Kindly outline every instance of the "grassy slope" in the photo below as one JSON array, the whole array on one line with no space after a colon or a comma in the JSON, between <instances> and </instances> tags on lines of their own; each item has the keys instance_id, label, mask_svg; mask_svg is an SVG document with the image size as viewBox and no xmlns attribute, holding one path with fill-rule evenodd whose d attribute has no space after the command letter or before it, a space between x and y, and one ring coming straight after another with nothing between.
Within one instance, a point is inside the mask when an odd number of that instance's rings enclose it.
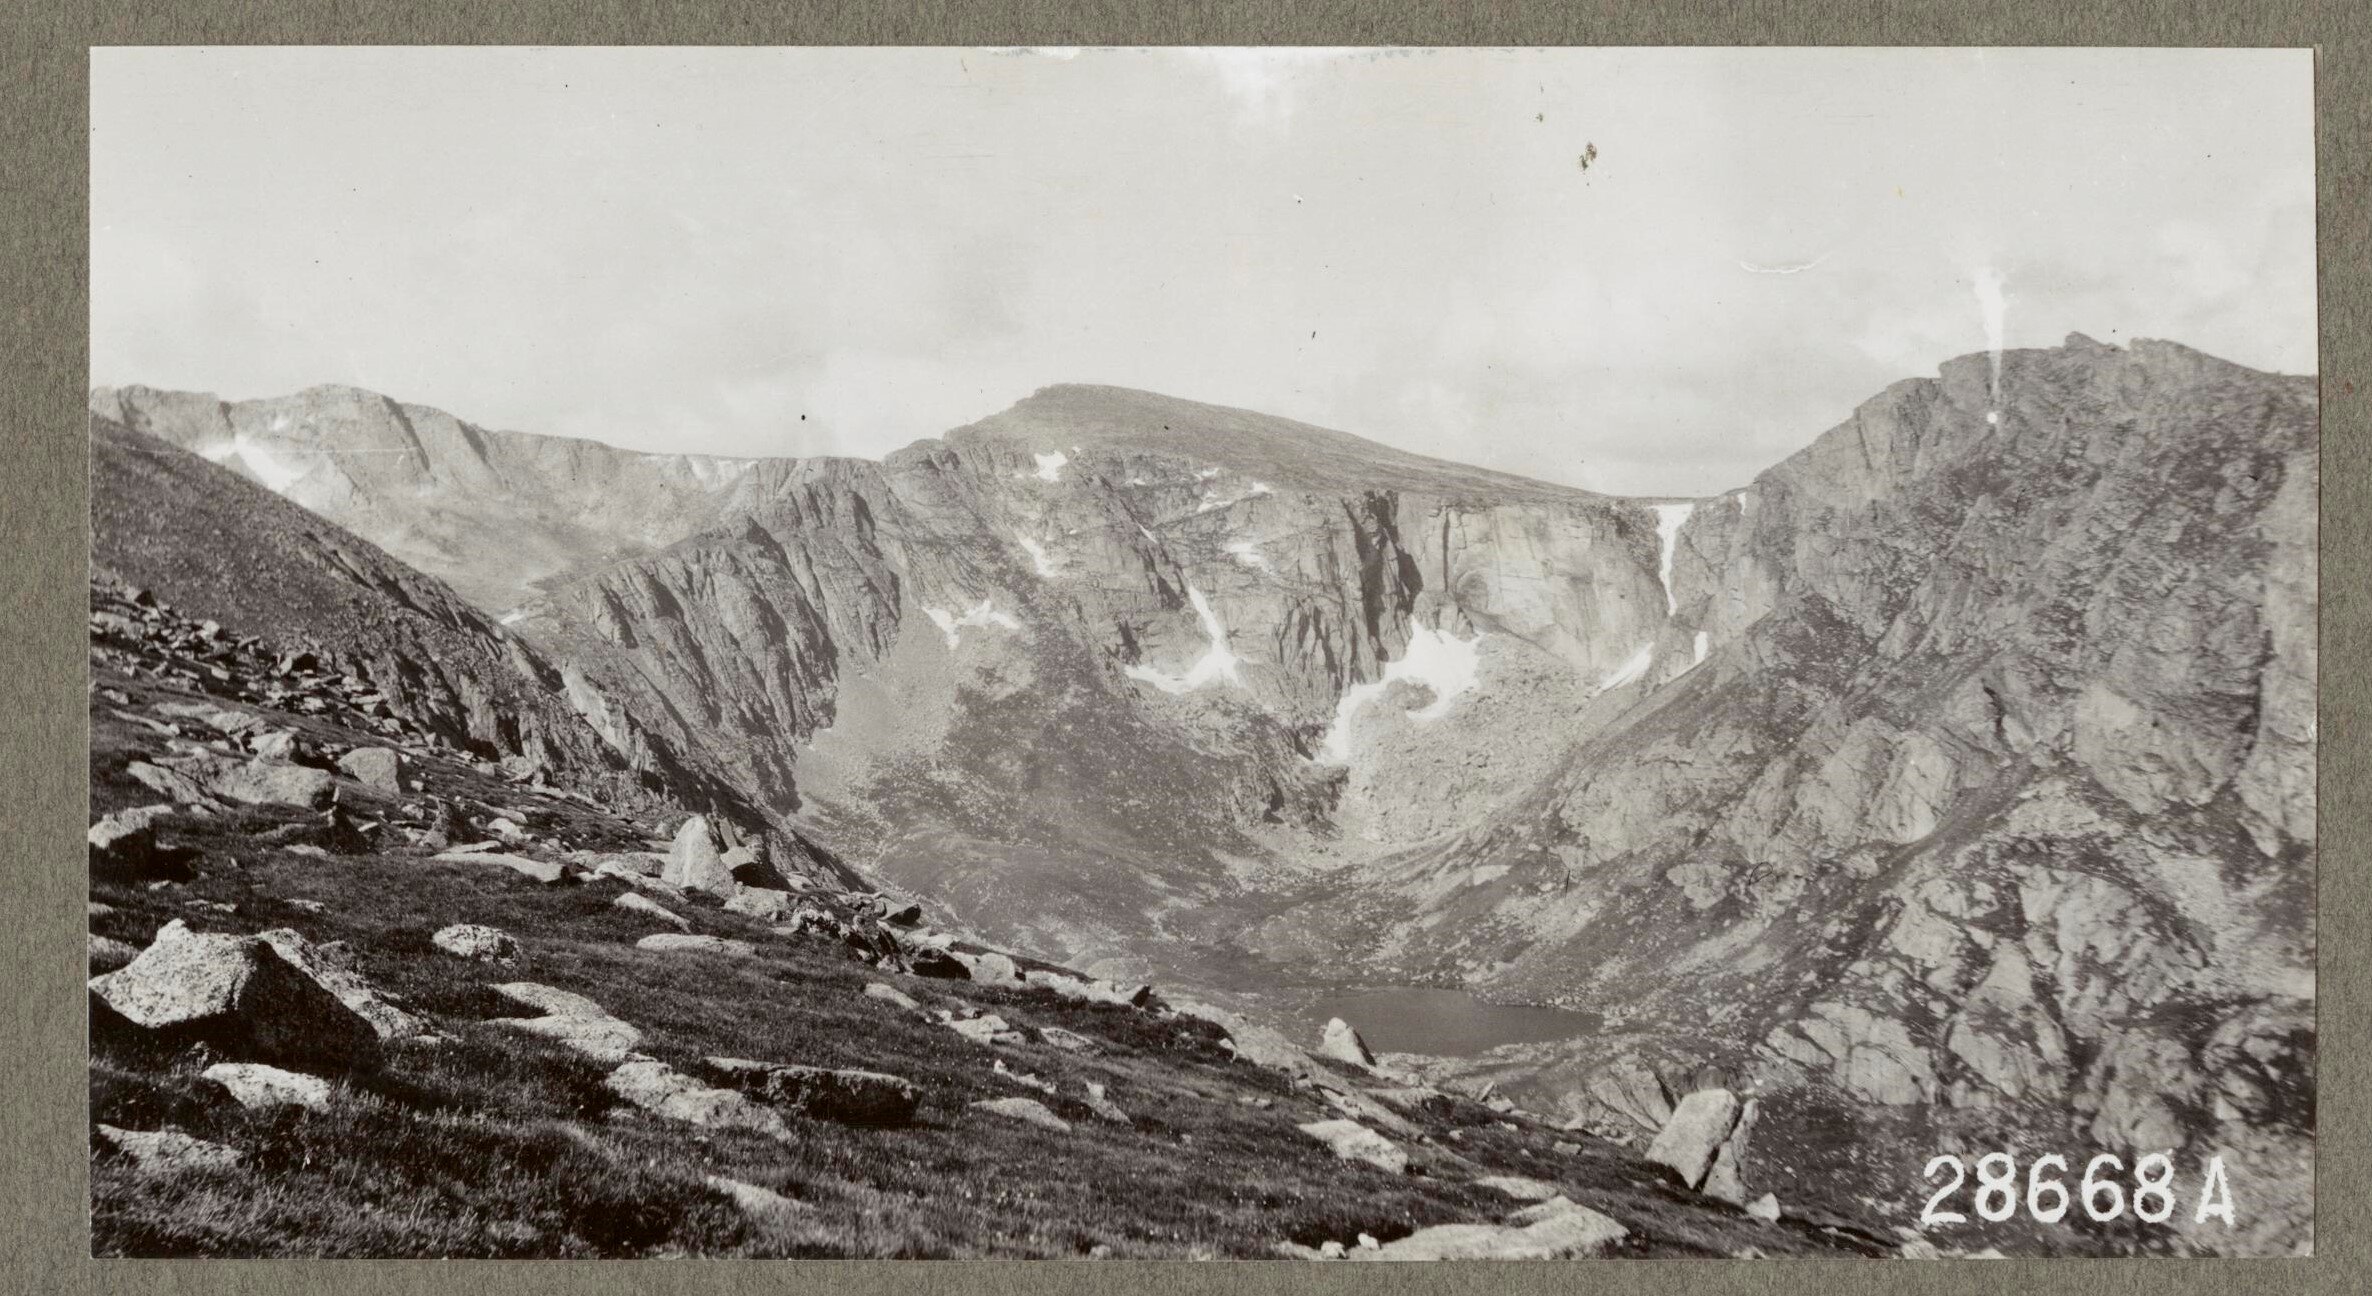
<instances>
[{"instance_id":1,"label":"grassy slope","mask_svg":"<svg viewBox=\"0 0 2372 1296\"><path fill-rule=\"evenodd\" d=\"M378 1072L349 1080L324 1112L247 1113L202 1078L203 1050L165 1054L138 1040L94 1039L91 1119L131 1129L176 1128L244 1150L247 1163L229 1171L152 1176L108 1155L93 1161L94 1248L105 1255L902 1256L1269 1256L1277 1243L1397 1237L1429 1223L1501 1219L1517 1203L1468 1181L1491 1172L1540 1177L1634 1229L1624 1255L1850 1252L1852 1240L1799 1224L1765 1225L1678 1189L1625 1150L1459 1102L1409 1145L1421 1171L1399 1176L1340 1161L1293 1126L1334 1114L1283 1074L1232 1060L1215 1027L1163 1013L1067 1003L1046 994L885 976L821 938L790 939L699 899L679 907L700 931L756 940L762 952L749 961L633 948L654 926L609 906L619 883L545 887L496 868L432 863L414 848L321 859L258 843L256 836L302 813L252 806L209 820L175 819L164 837L204 852L196 881L155 887L97 882L94 932L141 944L173 916L213 932L293 927L314 941L349 941L365 977L432 1021L446 1043L393 1045ZM924 1098L913 1127L889 1130L800 1122L794 1142L670 1123L619 1103L599 1084L604 1067L482 1019L519 1012L484 987L522 978L585 993L645 1032L644 1050L682 1068L715 1054L888 1071L915 1081ZM429 791L489 806L529 806L544 838L599 849L636 849L651 827L486 780L465 764L423 763ZM859 993L873 979L891 979L928 1004L975 1004L1020 1025L1064 1027L1099 1041L1099 1054L1079 1057L1037 1043L991 1050ZM95 814L156 800L120 771L164 742L93 697L92 791ZM435 952L426 936L460 920L497 925L525 943L529 961L516 970L466 962ZM757 1220L702 1182L711 1173L762 1185L804 1204L794 1215ZM1037 1096L1077 1127L1061 1135L967 1108L973 1099ZM131 695L133 711L186 693L99 667L96 682ZM1135 1127L1098 1123L1080 1102L1084 1080L1101 1081ZM991 1070L1000 1055L1008 1067L1056 1082L1059 1097L1023 1087ZM275 718L334 739L324 725L292 716ZM346 786L348 807L368 815L368 796Z\"/></svg>"}]
</instances>

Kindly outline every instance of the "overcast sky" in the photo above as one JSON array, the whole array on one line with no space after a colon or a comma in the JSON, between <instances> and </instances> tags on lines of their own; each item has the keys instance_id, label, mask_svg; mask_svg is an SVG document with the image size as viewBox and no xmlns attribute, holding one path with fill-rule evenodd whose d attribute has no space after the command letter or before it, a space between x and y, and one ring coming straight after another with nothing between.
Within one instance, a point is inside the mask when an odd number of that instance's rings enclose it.
<instances>
[{"instance_id":1,"label":"overcast sky","mask_svg":"<svg viewBox=\"0 0 2372 1296\"><path fill-rule=\"evenodd\" d=\"M872 456L986 415L1056 381L1108 382L1285 415L1447 457L1619 493L1708 493L1742 483L1892 382L1989 343L1980 284L1998 282L2009 346L2161 336L2284 373L2314 370L2311 63L2306 53L2265 51L1231 51L142 49L92 55L92 380L265 397L324 382L354 383L499 428L587 436L635 449Z\"/></svg>"}]
</instances>

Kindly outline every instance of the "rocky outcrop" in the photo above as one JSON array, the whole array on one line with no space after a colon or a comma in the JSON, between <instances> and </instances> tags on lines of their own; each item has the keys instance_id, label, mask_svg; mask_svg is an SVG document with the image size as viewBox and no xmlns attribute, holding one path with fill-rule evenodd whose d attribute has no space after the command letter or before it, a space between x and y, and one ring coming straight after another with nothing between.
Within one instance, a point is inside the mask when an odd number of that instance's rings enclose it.
<instances>
[{"instance_id":1,"label":"rocky outcrop","mask_svg":"<svg viewBox=\"0 0 2372 1296\"><path fill-rule=\"evenodd\" d=\"M1409 1165L1407 1153L1396 1144L1353 1120L1336 1119L1301 1124L1297 1127L1304 1133L1324 1144L1338 1157L1347 1161L1360 1161L1392 1173L1403 1173Z\"/></svg>"}]
</instances>

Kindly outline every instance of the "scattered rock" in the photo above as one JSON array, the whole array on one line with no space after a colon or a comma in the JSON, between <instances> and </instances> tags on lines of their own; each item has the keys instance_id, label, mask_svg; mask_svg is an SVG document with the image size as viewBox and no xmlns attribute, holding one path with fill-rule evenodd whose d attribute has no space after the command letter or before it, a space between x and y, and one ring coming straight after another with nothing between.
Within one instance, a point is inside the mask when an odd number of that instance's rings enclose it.
<instances>
[{"instance_id":1,"label":"scattered rock","mask_svg":"<svg viewBox=\"0 0 2372 1296\"><path fill-rule=\"evenodd\" d=\"M694 951L720 953L738 957L753 957L757 952L755 946L748 942L702 934L659 933L643 937L636 942L636 947L644 950L664 952Z\"/></svg>"},{"instance_id":2,"label":"scattered rock","mask_svg":"<svg viewBox=\"0 0 2372 1296\"><path fill-rule=\"evenodd\" d=\"M1323 1259L1340 1260L1347 1257L1348 1249L1339 1241L1330 1239L1321 1243L1317 1251Z\"/></svg>"},{"instance_id":3,"label":"scattered rock","mask_svg":"<svg viewBox=\"0 0 2372 1296\"><path fill-rule=\"evenodd\" d=\"M1099 1052L1099 1046L1089 1037L1058 1027L1038 1027L1037 1033L1040 1040L1049 1045L1069 1052L1085 1054Z\"/></svg>"},{"instance_id":4,"label":"scattered rock","mask_svg":"<svg viewBox=\"0 0 2372 1296\"><path fill-rule=\"evenodd\" d=\"M765 921L777 921L792 911L796 899L790 892L754 887L745 887L725 901L724 909Z\"/></svg>"},{"instance_id":5,"label":"scattered rock","mask_svg":"<svg viewBox=\"0 0 2372 1296\"><path fill-rule=\"evenodd\" d=\"M448 926L434 933L430 942L437 948L462 959L514 966L523 961L524 953L518 941L507 933L489 926L465 923Z\"/></svg>"},{"instance_id":6,"label":"scattered rock","mask_svg":"<svg viewBox=\"0 0 2372 1296\"><path fill-rule=\"evenodd\" d=\"M611 1015L596 1002L584 996L537 983L507 983L491 987L499 994L543 1014L532 1018L497 1018L490 1023L550 1038L598 1061L614 1063L626 1060L642 1040L640 1031Z\"/></svg>"},{"instance_id":7,"label":"scattered rock","mask_svg":"<svg viewBox=\"0 0 2372 1296\"><path fill-rule=\"evenodd\" d=\"M1408 1164L1407 1153L1382 1136L1352 1120L1335 1119L1302 1124L1297 1127L1304 1133L1325 1144L1341 1159L1364 1162L1393 1173L1404 1173Z\"/></svg>"},{"instance_id":8,"label":"scattered rock","mask_svg":"<svg viewBox=\"0 0 2372 1296\"><path fill-rule=\"evenodd\" d=\"M373 1026L262 938L193 933L177 921L160 931L152 944L124 968L91 979L90 988L128 1023L172 1038L204 1042L231 1058L324 1067L336 1071L368 1066L376 1062L380 1039Z\"/></svg>"},{"instance_id":9,"label":"scattered rock","mask_svg":"<svg viewBox=\"0 0 2372 1296\"><path fill-rule=\"evenodd\" d=\"M1052 1130L1067 1132L1071 1130L1071 1125L1035 1099L1019 1097L975 1101L969 1106L1010 1118L1020 1120Z\"/></svg>"},{"instance_id":10,"label":"scattered rock","mask_svg":"<svg viewBox=\"0 0 2372 1296\"><path fill-rule=\"evenodd\" d=\"M619 895L611 901L613 906L626 911L651 917L669 923L682 930L689 931L690 921L638 893L630 891Z\"/></svg>"},{"instance_id":11,"label":"scattered rock","mask_svg":"<svg viewBox=\"0 0 2372 1296\"><path fill-rule=\"evenodd\" d=\"M787 1139L791 1132L777 1113L753 1103L738 1091L707 1086L655 1059L637 1054L625 1058L604 1080L604 1087L637 1107L663 1117L706 1128L744 1128Z\"/></svg>"},{"instance_id":12,"label":"scattered rock","mask_svg":"<svg viewBox=\"0 0 2372 1296\"><path fill-rule=\"evenodd\" d=\"M919 904L910 903L891 910L882 915L881 921L892 926L907 928L915 927L922 921L923 912Z\"/></svg>"},{"instance_id":13,"label":"scattered rock","mask_svg":"<svg viewBox=\"0 0 2372 1296\"><path fill-rule=\"evenodd\" d=\"M301 753L300 737L294 730L278 729L252 736L248 742L248 750L257 758L278 762L294 762Z\"/></svg>"},{"instance_id":14,"label":"scattered rock","mask_svg":"<svg viewBox=\"0 0 2372 1296\"><path fill-rule=\"evenodd\" d=\"M95 1128L94 1143L132 1160L143 1171L157 1173L221 1170L237 1166L244 1154L233 1148L173 1131L130 1131L99 1123Z\"/></svg>"},{"instance_id":15,"label":"scattered rock","mask_svg":"<svg viewBox=\"0 0 2372 1296\"><path fill-rule=\"evenodd\" d=\"M1521 1201L1532 1202L1545 1201L1559 1196L1560 1191L1555 1185L1539 1180L1517 1176L1490 1176L1473 1181L1476 1186L1493 1189Z\"/></svg>"},{"instance_id":16,"label":"scattered rock","mask_svg":"<svg viewBox=\"0 0 2372 1296\"><path fill-rule=\"evenodd\" d=\"M563 882L569 876L566 867L559 863L534 859L493 850L474 851L447 851L432 857L436 862L494 865L508 868L532 879L548 885Z\"/></svg>"},{"instance_id":17,"label":"scattered rock","mask_svg":"<svg viewBox=\"0 0 2372 1296\"><path fill-rule=\"evenodd\" d=\"M265 1109L281 1106L295 1106L317 1111L328 1104L332 1093L329 1082L319 1077L254 1063L220 1063L204 1069L203 1077L222 1086L241 1106L251 1109Z\"/></svg>"},{"instance_id":18,"label":"scattered rock","mask_svg":"<svg viewBox=\"0 0 2372 1296\"><path fill-rule=\"evenodd\" d=\"M862 992L865 996L884 1001L907 1010L920 1010L920 1004L911 997L886 983L872 982L867 985Z\"/></svg>"},{"instance_id":19,"label":"scattered rock","mask_svg":"<svg viewBox=\"0 0 2372 1296\"><path fill-rule=\"evenodd\" d=\"M833 1069L711 1056L706 1062L711 1071L749 1096L767 1104L813 1118L867 1126L902 1126L910 1121L920 1098L912 1082L881 1072L850 1069Z\"/></svg>"},{"instance_id":20,"label":"scattered rock","mask_svg":"<svg viewBox=\"0 0 2372 1296\"><path fill-rule=\"evenodd\" d=\"M368 788L392 795L399 795L409 790L405 763L400 753L384 746L353 749L339 758L338 766L348 777Z\"/></svg>"},{"instance_id":21,"label":"scattered rock","mask_svg":"<svg viewBox=\"0 0 2372 1296\"><path fill-rule=\"evenodd\" d=\"M1364 1068L1373 1069L1376 1064L1375 1056L1355 1029L1340 1017L1329 1019L1323 1032L1315 1055L1349 1063Z\"/></svg>"}]
</instances>

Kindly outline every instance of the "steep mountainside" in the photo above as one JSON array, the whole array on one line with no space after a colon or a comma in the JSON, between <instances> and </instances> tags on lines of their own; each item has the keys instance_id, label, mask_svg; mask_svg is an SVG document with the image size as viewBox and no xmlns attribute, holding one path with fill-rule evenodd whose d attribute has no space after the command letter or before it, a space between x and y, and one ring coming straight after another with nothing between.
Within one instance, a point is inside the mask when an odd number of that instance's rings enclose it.
<instances>
[{"instance_id":1,"label":"steep mountainside","mask_svg":"<svg viewBox=\"0 0 2372 1296\"><path fill-rule=\"evenodd\" d=\"M360 681L386 726L482 761L502 762L515 778L544 780L625 804L689 804L725 813L756 829L771 819L728 781L689 763L587 684L579 667L555 663L435 579L394 560L374 545L215 464L95 416L92 421L93 564L96 568L221 625L230 636L261 636L315 657L322 671Z\"/></svg>"},{"instance_id":2,"label":"steep mountainside","mask_svg":"<svg viewBox=\"0 0 2372 1296\"><path fill-rule=\"evenodd\" d=\"M589 441L497 431L466 423L443 412L350 387L322 386L280 398L227 402L210 395L133 387L95 390L92 412L131 429L174 443L367 536L392 555L447 582L481 607L500 617L532 597L540 582L560 573L651 553L701 528L742 502L773 494L784 461L632 453Z\"/></svg>"},{"instance_id":3,"label":"steep mountainside","mask_svg":"<svg viewBox=\"0 0 2372 1296\"><path fill-rule=\"evenodd\" d=\"M1717 1064L1896 1139L2054 1137L2041 1151L2225 1153L2256 1193L2240 1250L2306 1246L2312 1121L2316 416L2311 382L2256 373L2162 342L2111 348L2075 337L2059 348L1963 358L1894 388L1740 492L1698 501L1619 500L1434 462L1305 425L1118 389L1062 386L881 462L775 460L646 487L572 467L541 487L527 466L648 458L467 437L419 444L421 497L326 466L271 483L506 609L526 594L416 536L492 533L522 498L586 500L571 533L541 504L520 530L549 547L516 626L647 730L867 873L1000 941L1110 975L1156 975L1242 995L1315 982L1442 984L1604 1013L1604 1035L1427 1065L1484 1072L1584 1121L1637 1121L1642 1078ZM239 406L125 388L98 401L202 451L273 426L334 462L368 422L267 402ZM1898 1207L1924 1159L1890 1161L1825 1167ZM443 460L459 448L517 469L489 494ZM415 427L466 424L383 401Z\"/></svg>"}]
</instances>

